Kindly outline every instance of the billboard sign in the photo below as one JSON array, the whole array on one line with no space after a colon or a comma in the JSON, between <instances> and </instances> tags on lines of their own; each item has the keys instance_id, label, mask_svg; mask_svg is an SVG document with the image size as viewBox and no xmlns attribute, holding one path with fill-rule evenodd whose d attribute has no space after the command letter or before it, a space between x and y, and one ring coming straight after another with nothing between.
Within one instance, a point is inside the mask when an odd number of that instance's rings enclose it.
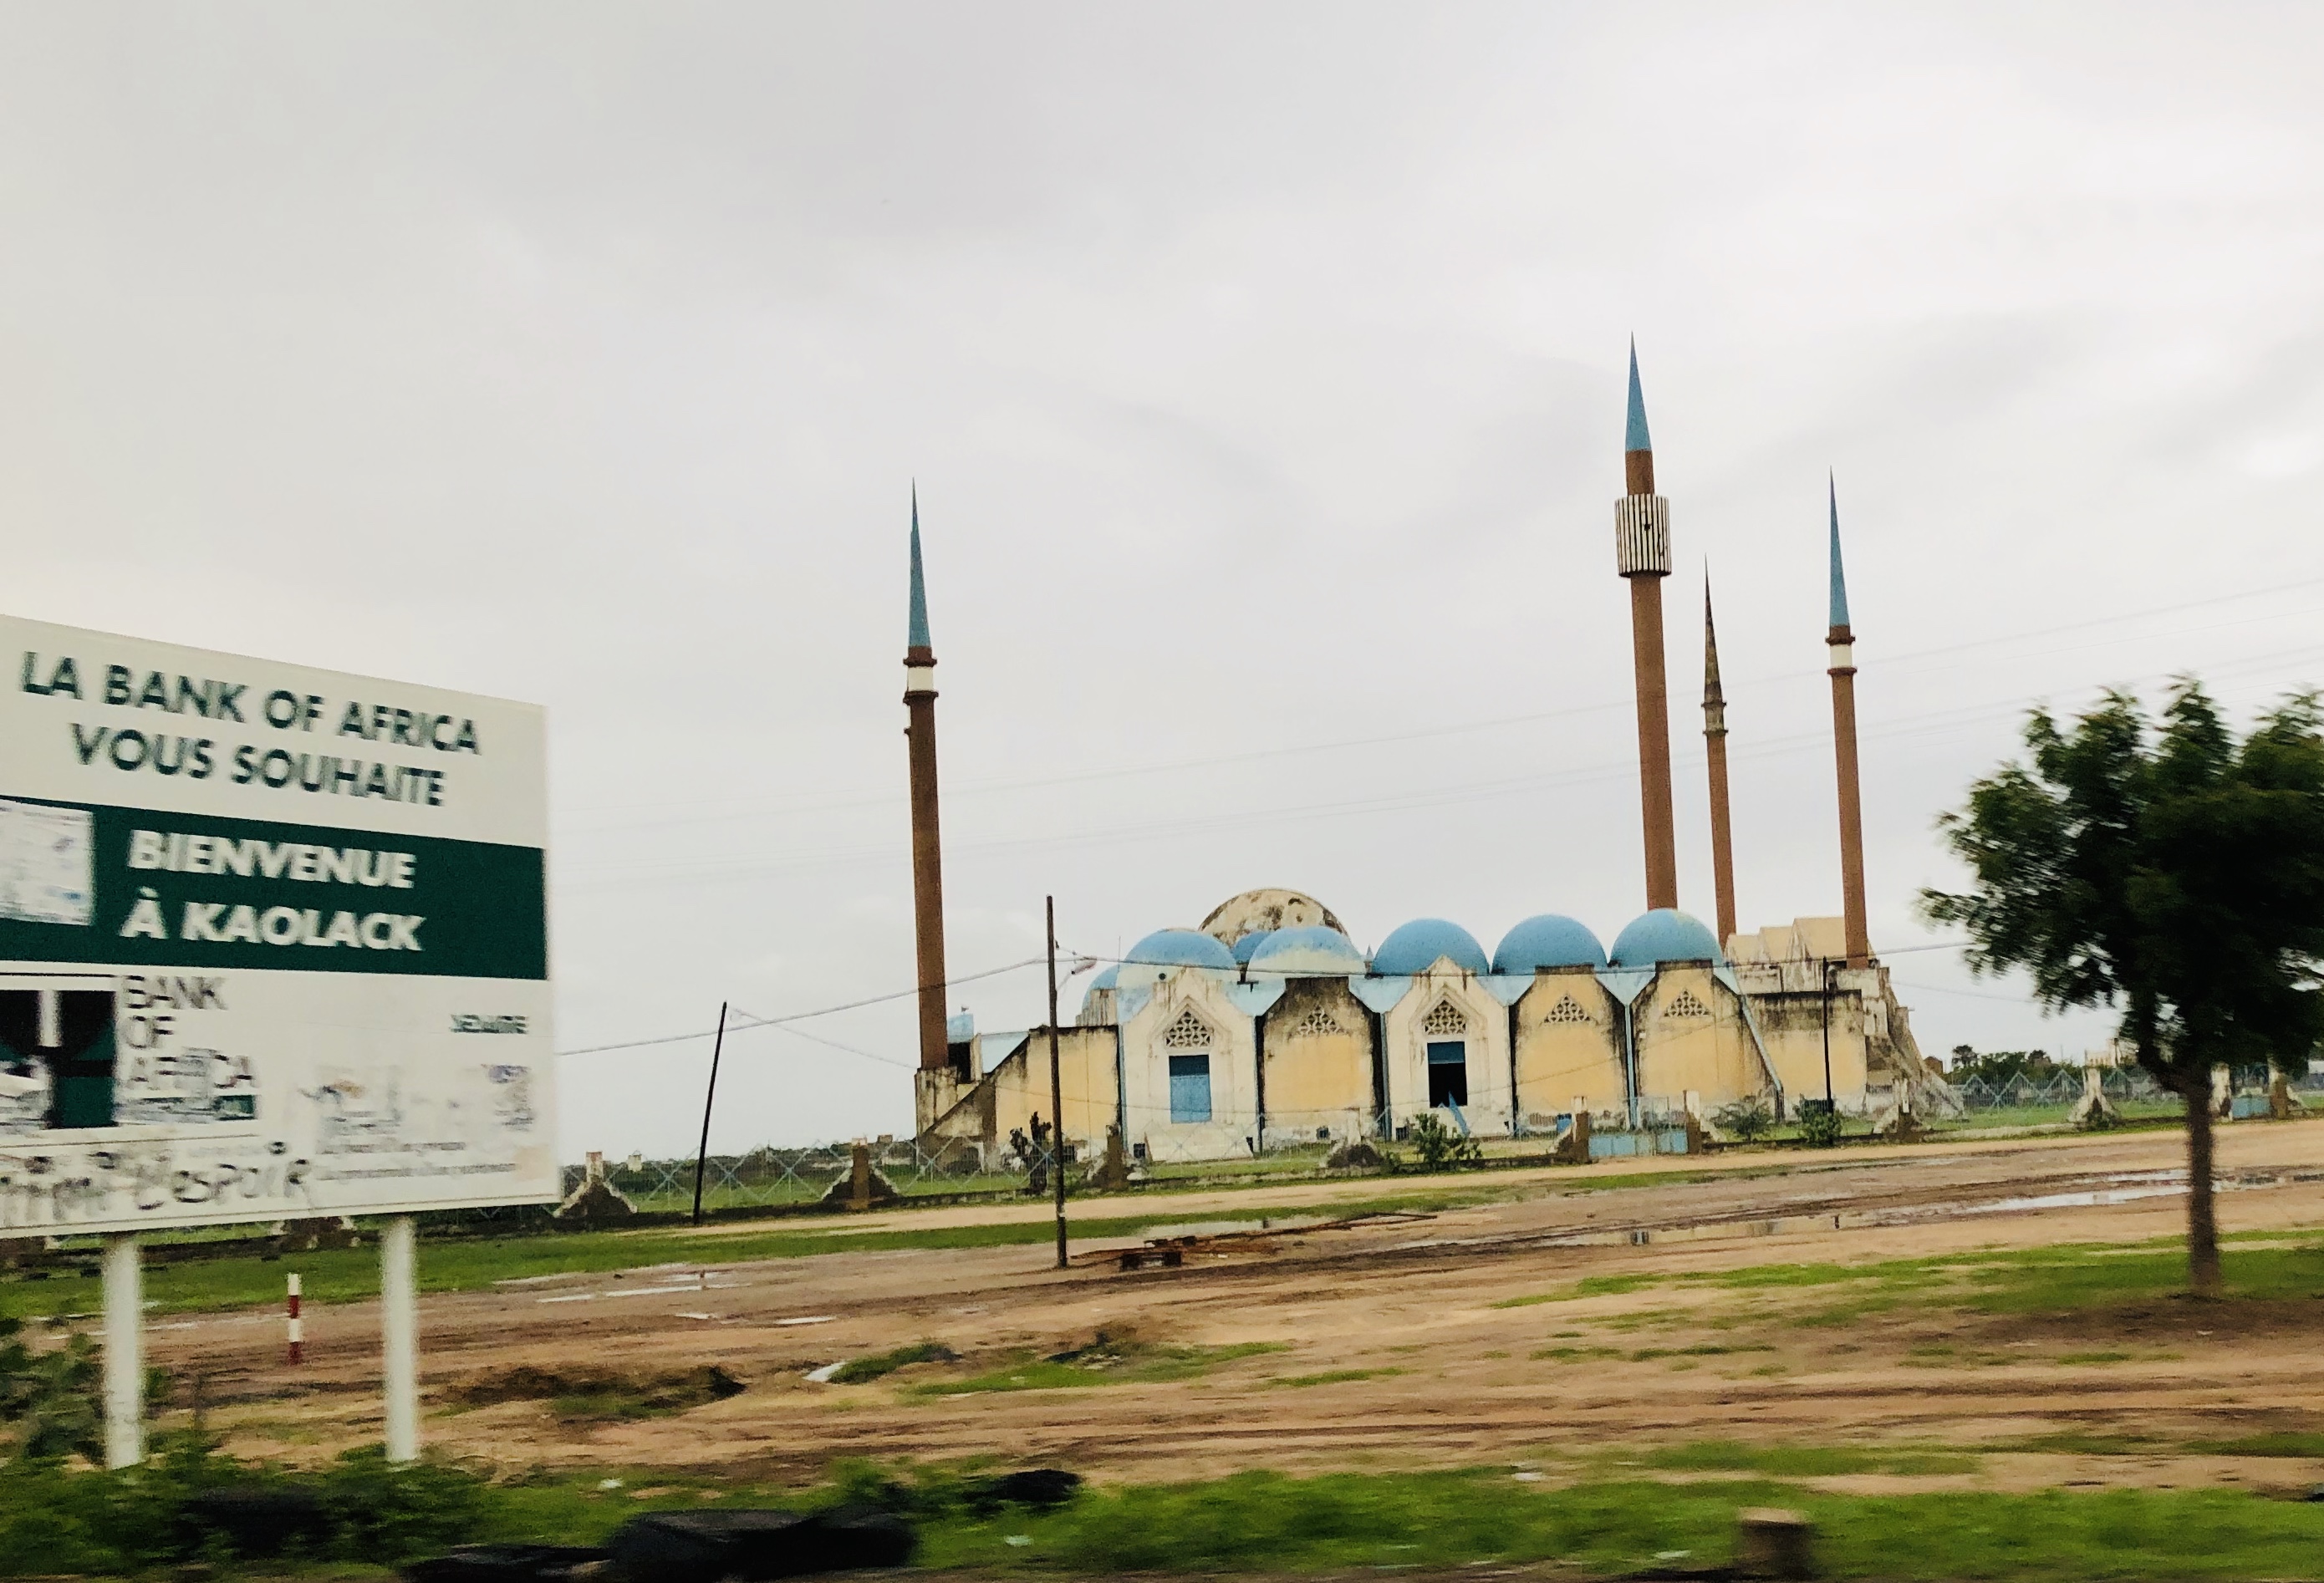
<instances>
[{"instance_id":1,"label":"billboard sign","mask_svg":"<svg viewBox=\"0 0 2324 1583\"><path fill-rule=\"evenodd\" d=\"M0 1237L540 1201L557 1198L547 940L545 715L540 707L0 617Z\"/></svg>"}]
</instances>

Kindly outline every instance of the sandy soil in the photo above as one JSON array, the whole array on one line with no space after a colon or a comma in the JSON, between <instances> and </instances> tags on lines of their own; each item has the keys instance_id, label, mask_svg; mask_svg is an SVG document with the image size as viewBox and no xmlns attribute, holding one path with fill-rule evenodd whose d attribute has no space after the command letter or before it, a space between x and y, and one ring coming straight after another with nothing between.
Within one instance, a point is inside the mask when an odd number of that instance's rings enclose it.
<instances>
[{"instance_id":1,"label":"sandy soil","mask_svg":"<svg viewBox=\"0 0 2324 1583\"><path fill-rule=\"evenodd\" d=\"M1769 1444L1985 1448L1976 1471L1932 1477L1857 1475L1824 1482L1858 1491L2101 1484L2303 1487L2324 1481L2324 1462L2178 1453L2179 1443L2324 1427L2324 1302L2218 1308L2173 1300L2106 1317L2036 1321L1910 1303L1830 1326L1801 1323L1841 1299L1832 1287L1670 1285L1507 1308L1501 1301L1569 1290L1582 1277L1669 1275L1805 1263L1852 1264L1984 1248L2139 1241L2180 1231L2184 1202L2158 1174L2183 1163L2177 1133L1723 1157L1710 1180L1627 1185L1607 1166L1490 1178L1508 1200L1418 1221L1263 1238L1194 1254L1184 1268L1123 1273L1110 1260L1055 1271L1049 1248L879 1252L537 1280L422 1300L428 1441L506 1467L577 1465L804 1477L841 1456L1049 1460L1110 1479L1157 1480L1264 1467L1299 1471L1536 1461L1552 1478L1637 1448L1716 1439ZM153 1361L205 1378L212 1421L241 1452L307 1459L379 1436L375 1309L309 1310L308 1364L291 1378L281 1365L280 1316L271 1311L186 1317L151 1327ZM563 1422L542 1402L453 1408L447 1389L520 1366L670 1371L718 1364L748 1385L742 1394L669 1417L598 1423ZM1276 1344L1190 1381L929 1397L909 1387L1084 1344L1103 1326L1173 1345ZM2235 1125L2221 1135L2222 1226L2232 1233L2324 1228L2324 1122ZM1265 1203L1293 1216L1383 1189L1367 1182L1247 1190L1138 1202L1187 1220ZM807 1382L816 1367L928 1339L964 1356L852 1387ZM2152 1456L1992 1450L2064 1434L2153 1437ZM1045 1205L918 1212L914 1224L1045 1218ZM1342 1370L1368 1376L1294 1387L1282 1381Z\"/></svg>"}]
</instances>

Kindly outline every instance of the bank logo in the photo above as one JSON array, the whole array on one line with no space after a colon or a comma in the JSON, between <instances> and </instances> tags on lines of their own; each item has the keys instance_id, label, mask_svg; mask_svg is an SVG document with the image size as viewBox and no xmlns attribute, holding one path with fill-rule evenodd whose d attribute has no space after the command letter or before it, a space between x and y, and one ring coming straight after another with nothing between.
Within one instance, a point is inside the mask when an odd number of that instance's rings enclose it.
<instances>
[{"instance_id":1,"label":"bank logo","mask_svg":"<svg viewBox=\"0 0 2324 1583\"><path fill-rule=\"evenodd\" d=\"M453 1014L451 1032L461 1034L522 1035L528 1032L527 1019L521 1015L484 1016L475 1014Z\"/></svg>"}]
</instances>

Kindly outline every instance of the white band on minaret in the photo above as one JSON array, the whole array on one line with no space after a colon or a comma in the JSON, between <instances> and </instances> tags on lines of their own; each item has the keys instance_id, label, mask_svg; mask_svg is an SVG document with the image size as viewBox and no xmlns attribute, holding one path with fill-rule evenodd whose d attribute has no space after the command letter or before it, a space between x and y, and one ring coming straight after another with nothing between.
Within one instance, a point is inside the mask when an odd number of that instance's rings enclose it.
<instances>
[{"instance_id":1,"label":"white band on minaret","mask_svg":"<svg viewBox=\"0 0 2324 1583\"><path fill-rule=\"evenodd\" d=\"M1671 569L1669 545L1669 509L1666 498L1657 495L1627 495L1618 499L1616 525L1618 571L1624 577L1639 575L1667 575Z\"/></svg>"},{"instance_id":2,"label":"white band on minaret","mask_svg":"<svg viewBox=\"0 0 2324 1583\"><path fill-rule=\"evenodd\" d=\"M1832 643L1828 645L1829 662L1828 670L1834 672L1853 672L1855 668L1852 660L1852 642L1843 643Z\"/></svg>"},{"instance_id":3,"label":"white band on minaret","mask_svg":"<svg viewBox=\"0 0 2324 1583\"><path fill-rule=\"evenodd\" d=\"M908 696L918 694L933 694L936 691L934 681L934 666L906 665L905 695Z\"/></svg>"}]
</instances>

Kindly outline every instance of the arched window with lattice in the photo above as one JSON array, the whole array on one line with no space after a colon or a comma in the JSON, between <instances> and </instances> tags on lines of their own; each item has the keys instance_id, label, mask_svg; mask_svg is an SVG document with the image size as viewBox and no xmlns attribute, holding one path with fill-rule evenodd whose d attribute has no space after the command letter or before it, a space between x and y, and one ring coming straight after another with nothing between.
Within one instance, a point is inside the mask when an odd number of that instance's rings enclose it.
<instances>
[{"instance_id":1,"label":"arched window with lattice","mask_svg":"<svg viewBox=\"0 0 2324 1583\"><path fill-rule=\"evenodd\" d=\"M1683 988L1663 1008L1666 1017L1692 1018L1707 1018L1712 1016L1711 1008L1690 990Z\"/></svg>"},{"instance_id":2,"label":"arched window with lattice","mask_svg":"<svg viewBox=\"0 0 2324 1583\"><path fill-rule=\"evenodd\" d=\"M1162 1041L1166 1048L1184 1050L1208 1050L1215 1042L1213 1031L1192 1009L1185 1009L1167 1028Z\"/></svg>"},{"instance_id":3,"label":"arched window with lattice","mask_svg":"<svg viewBox=\"0 0 2324 1583\"><path fill-rule=\"evenodd\" d=\"M1562 996L1545 1016L1544 1022L1554 1025L1585 1025L1593 1023L1595 1019L1581 1006L1570 992Z\"/></svg>"},{"instance_id":4,"label":"arched window with lattice","mask_svg":"<svg viewBox=\"0 0 2324 1583\"><path fill-rule=\"evenodd\" d=\"M1422 1034L1429 1035L1457 1035L1466 1033L1471 1020L1466 1012L1448 999L1438 1002L1423 1018L1420 1025Z\"/></svg>"}]
</instances>

